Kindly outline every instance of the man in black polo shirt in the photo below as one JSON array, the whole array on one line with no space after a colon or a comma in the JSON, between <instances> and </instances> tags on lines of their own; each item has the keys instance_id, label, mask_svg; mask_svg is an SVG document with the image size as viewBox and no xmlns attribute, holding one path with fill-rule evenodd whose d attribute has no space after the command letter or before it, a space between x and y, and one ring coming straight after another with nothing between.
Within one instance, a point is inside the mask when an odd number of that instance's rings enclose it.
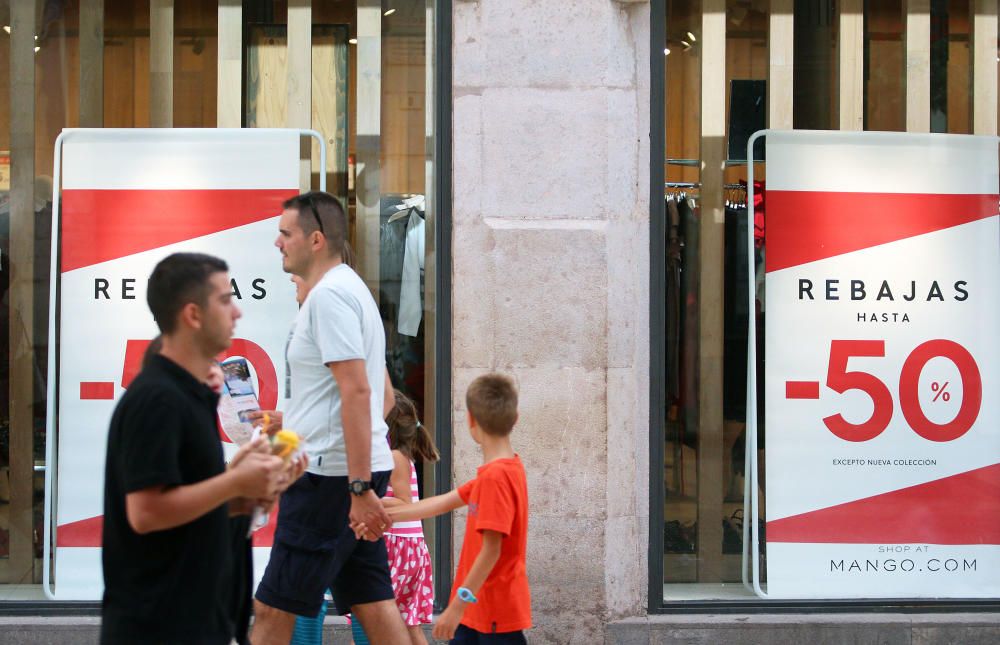
<instances>
[{"instance_id":1,"label":"man in black polo shirt","mask_svg":"<svg viewBox=\"0 0 1000 645\"><path fill-rule=\"evenodd\" d=\"M281 460L268 454L260 442L240 452L227 471L216 427L217 396L203 382L216 355L228 347L240 312L232 298L227 264L206 254L173 254L156 265L148 284L147 301L164 340L162 350L137 377L117 405L111 421L106 462L103 541L104 592L101 637L102 644L146 643L198 645L229 645L235 634L234 595L245 591L234 579L239 553L234 553L229 514L247 510L251 500L272 500L288 477Z\"/></svg>"}]
</instances>

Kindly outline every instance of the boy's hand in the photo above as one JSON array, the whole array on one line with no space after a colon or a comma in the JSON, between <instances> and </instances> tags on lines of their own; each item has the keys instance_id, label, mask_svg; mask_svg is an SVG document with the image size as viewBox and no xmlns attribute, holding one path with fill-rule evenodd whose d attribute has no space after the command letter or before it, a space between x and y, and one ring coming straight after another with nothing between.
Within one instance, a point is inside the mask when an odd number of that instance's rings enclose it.
<instances>
[{"instance_id":1,"label":"boy's hand","mask_svg":"<svg viewBox=\"0 0 1000 645\"><path fill-rule=\"evenodd\" d=\"M451 602L443 613L439 617L433 628L432 635L435 640L449 641L453 638L464 612L464 602L456 598Z\"/></svg>"}]
</instances>

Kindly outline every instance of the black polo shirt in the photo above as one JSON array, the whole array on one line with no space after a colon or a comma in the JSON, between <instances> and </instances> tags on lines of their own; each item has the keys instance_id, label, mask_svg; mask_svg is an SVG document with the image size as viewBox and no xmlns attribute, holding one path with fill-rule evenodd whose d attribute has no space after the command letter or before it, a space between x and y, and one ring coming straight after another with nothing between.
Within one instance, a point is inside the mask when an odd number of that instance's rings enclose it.
<instances>
[{"instance_id":1,"label":"black polo shirt","mask_svg":"<svg viewBox=\"0 0 1000 645\"><path fill-rule=\"evenodd\" d=\"M243 591L234 577L233 537L225 503L188 524L139 536L127 522L125 494L150 487L194 484L225 472L223 454L216 426L217 395L176 363L157 355L132 383L114 410L109 432L105 476L103 563L105 591L103 600L101 642L105 644L151 643L228 644L234 636L233 595Z\"/></svg>"}]
</instances>

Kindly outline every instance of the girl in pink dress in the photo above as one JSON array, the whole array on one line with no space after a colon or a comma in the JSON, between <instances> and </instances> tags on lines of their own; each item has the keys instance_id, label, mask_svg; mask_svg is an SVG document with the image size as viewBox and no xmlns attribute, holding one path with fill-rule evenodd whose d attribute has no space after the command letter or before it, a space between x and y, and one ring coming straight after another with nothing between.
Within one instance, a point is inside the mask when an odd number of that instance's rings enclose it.
<instances>
[{"instance_id":1,"label":"girl in pink dress","mask_svg":"<svg viewBox=\"0 0 1000 645\"><path fill-rule=\"evenodd\" d=\"M398 608L409 632L412 645L427 645L421 626L432 622L433 604L433 590L431 560L424 537L421 521L396 522L385 534L391 576ZM394 467L383 503L387 507L415 502L419 499L415 461L432 462L439 460L439 454L429 430L420 423L414 403L399 391L395 389L395 406L386 418L389 429L388 437L394 460Z\"/></svg>"}]
</instances>

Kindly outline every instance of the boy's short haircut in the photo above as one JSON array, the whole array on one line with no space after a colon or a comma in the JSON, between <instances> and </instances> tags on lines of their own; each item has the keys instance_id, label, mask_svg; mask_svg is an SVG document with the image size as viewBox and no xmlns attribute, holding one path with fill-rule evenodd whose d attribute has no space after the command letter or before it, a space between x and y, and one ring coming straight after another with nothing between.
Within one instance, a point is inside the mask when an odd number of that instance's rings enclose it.
<instances>
[{"instance_id":1,"label":"boy's short haircut","mask_svg":"<svg viewBox=\"0 0 1000 645\"><path fill-rule=\"evenodd\" d=\"M467 409L480 427L488 434L502 437L510 434L517 420L518 396L517 388L510 377L496 372L477 377L469 386L466 396Z\"/></svg>"}]
</instances>

